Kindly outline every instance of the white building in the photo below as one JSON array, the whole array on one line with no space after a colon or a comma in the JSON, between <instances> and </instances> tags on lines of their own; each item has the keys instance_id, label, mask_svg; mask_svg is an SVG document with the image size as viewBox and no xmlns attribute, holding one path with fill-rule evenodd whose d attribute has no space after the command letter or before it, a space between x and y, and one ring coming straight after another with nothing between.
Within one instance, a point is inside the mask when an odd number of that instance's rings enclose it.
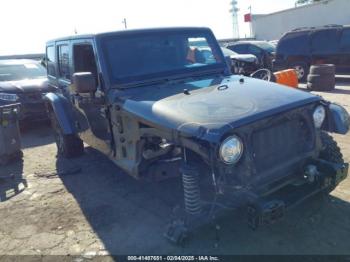
<instances>
[{"instance_id":1,"label":"white building","mask_svg":"<svg viewBox=\"0 0 350 262\"><path fill-rule=\"evenodd\" d=\"M320 26L334 24L342 25L346 24L350 24L350 0L325 0L321 2L302 6L273 13L264 15L252 15L252 23L253 33L256 39L261 40L277 40L286 32L301 27L307 27Z\"/></svg>"}]
</instances>

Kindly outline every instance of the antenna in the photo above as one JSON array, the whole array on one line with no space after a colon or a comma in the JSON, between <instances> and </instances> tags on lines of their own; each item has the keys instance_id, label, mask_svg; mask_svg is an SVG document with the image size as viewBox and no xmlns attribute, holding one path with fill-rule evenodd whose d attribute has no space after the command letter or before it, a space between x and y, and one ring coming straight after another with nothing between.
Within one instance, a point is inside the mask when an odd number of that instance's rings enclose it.
<instances>
[{"instance_id":1,"label":"antenna","mask_svg":"<svg viewBox=\"0 0 350 262\"><path fill-rule=\"evenodd\" d=\"M125 17L122 22L124 25L125 29L127 29L127 21Z\"/></svg>"}]
</instances>

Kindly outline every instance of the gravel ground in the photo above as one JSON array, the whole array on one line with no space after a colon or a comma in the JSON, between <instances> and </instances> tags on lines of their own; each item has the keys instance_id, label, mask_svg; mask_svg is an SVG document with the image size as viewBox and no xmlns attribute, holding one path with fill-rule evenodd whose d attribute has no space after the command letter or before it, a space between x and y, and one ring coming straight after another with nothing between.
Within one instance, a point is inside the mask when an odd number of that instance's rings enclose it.
<instances>
[{"instance_id":1,"label":"gravel ground","mask_svg":"<svg viewBox=\"0 0 350 262\"><path fill-rule=\"evenodd\" d=\"M177 200L172 194L173 182L149 183L136 181L125 174L101 154L87 146L85 156L72 160L64 160L56 158L56 148L49 128L45 125L29 129L22 137L24 155L23 162L0 168L0 174L14 174L16 178L14 183L0 181L0 193L7 196L0 204L0 255L12 254L41 255L51 254L62 255L76 255L88 258L95 255L120 254L252 254L350 254L350 178L345 181L328 197L316 196L289 212L286 217L273 226L263 227L256 231L249 230L243 215L232 213L217 221L221 228L217 235L214 225L205 226L195 233L183 247L177 247L167 242L162 236L166 224L171 216L171 209ZM350 83L340 81L335 92L318 93L328 100L340 103L350 111ZM335 135L346 160L350 162L350 134L345 136Z\"/></svg>"}]
</instances>

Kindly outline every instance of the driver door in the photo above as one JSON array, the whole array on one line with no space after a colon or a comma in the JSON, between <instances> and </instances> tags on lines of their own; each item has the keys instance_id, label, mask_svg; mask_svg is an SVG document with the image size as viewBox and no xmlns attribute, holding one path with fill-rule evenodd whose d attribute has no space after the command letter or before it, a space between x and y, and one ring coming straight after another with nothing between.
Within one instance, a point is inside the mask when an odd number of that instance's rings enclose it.
<instances>
[{"instance_id":1,"label":"driver door","mask_svg":"<svg viewBox=\"0 0 350 262\"><path fill-rule=\"evenodd\" d=\"M93 42L89 40L80 41L75 39L72 43L73 73L84 72L91 72L94 77L97 90L94 94L71 94L73 97L73 101L78 121L77 126L79 130L80 136L86 143L104 153L108 155L111 151L111 135L108 117L108 110L105 98L105 93L101 84L102 81L99 76L99 69L95 54L95 48Z\"/></svg>"}]
</instances>

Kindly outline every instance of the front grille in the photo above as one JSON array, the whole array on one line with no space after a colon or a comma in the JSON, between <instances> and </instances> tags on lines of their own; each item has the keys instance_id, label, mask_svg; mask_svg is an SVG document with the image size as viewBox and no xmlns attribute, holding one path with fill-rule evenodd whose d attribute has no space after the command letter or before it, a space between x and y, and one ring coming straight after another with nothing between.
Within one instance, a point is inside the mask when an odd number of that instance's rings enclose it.
<instances>
[{"instance_id":1,"label":"front grille","mask_svg":"<svg viewBox=\"0 0 350 262\"><path fill-rule=\"evenodd\" d=\"M303 153L309 152L313 149L314 145L312 130L305 119L300 117L293 119L282 119L278 122L256 131L252 135L253 156L256 169L259 172L266 170L272 167L290 160Z\"/></svg>"},{"instance_id":2,"label":"front grille","mask_svg":"<svg viewBox=\"0 0 350 262\"><path fill-rule=\"evenodd\" d=\"M42 93L38 92L35 92L31 93L24 93L19 95L20 98L22 102L29 103L38 103L43 102Z\"/></svg>"}]
</instances>

